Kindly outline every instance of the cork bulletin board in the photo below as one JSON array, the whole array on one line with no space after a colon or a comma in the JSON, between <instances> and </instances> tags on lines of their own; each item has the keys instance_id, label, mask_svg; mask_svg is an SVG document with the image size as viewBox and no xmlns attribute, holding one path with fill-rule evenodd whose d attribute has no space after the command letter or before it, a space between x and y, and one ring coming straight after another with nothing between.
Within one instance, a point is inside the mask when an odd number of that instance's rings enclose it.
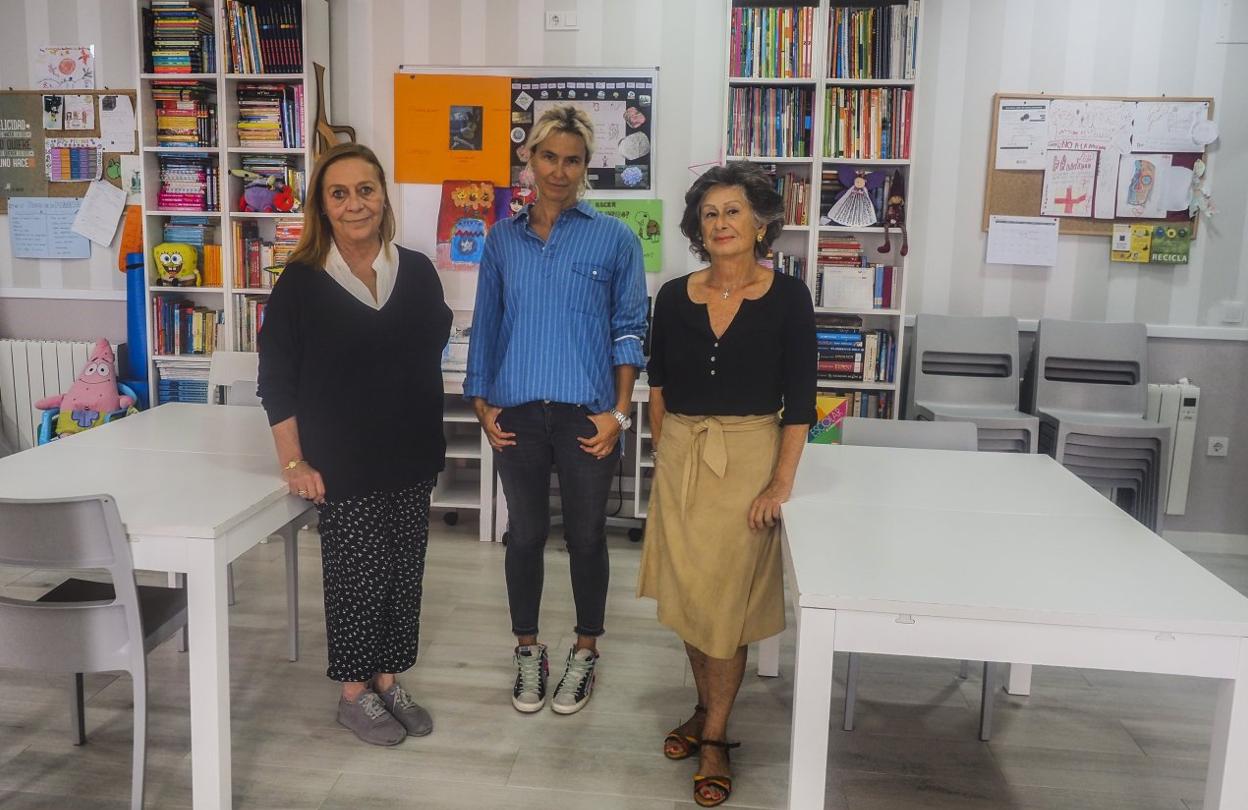
<instances>
[{"instance_id":1,"label":"cork bulletin board","mask_svg":"<svg viewBox=\"0 0 1248 810\"><path fill-rule=\"evenodd\" d=\"M87 192L90 182L50 182L46 175L44 159L45 143L51 139L101 138L101 100L108 96L127 96L133 109L137 111L135 90L96 90L76 89L59 92L47 90L23 91L0 91L0 214L7 214L9 197L17 196L40 197L83 197ZM44 129L44 96L74 96L90 98L94 126L82 129ZM104 151L101 179L121 187L120 154L134 154L132 150L126 153Z\"/></svg>"},{"instance_id":2,"label":"cork bulletin board","mask_svg":"<svg viewBox=\"0 0 1248 810\"><path fill-rule=\"evenodd\" d=\"M1202 97L1154 97L1080 96L1026 93L996 93L992 99L991 129L981 229L988 231L990 215L1037 216L1054 214L1042 212L1046 171L1042 168L1010 169L998 168L998 147L1004 135L1000 131L1002 103L1059 100L1124 103L1135 109L1135 103L1143 102L1151 106L1179 104L1207 105L1208 120L1213 119L1213 99ZM1156 217L1132 218L1111 216L1107 218L1088 216L1058 216L1060 234L1110 236L1114 222L1144 223L1149 222L1190 222L1194 239L1198 225L1185 211L1163 211ZM1164 148L1138 149L1132 146L1112 154L1158 153L1167 158L1167 165L1191 169L1197 159L1204 158L1204 151L1170 151ZM1076 144L1065 148L1094 151L1095 147L1088 144Z\"/></svg>"}]
</instances>

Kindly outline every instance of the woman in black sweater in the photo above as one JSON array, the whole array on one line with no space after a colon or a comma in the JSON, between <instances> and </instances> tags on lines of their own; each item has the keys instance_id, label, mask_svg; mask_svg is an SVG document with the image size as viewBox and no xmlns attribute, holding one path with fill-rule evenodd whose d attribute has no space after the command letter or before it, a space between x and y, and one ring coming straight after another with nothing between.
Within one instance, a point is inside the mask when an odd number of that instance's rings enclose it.
<instances>
[{"instance_id":1,"label":"woman in black sweater","mask_svg":"<svg viewBox=\"0 0 1248 810\"><path fill-rule=\"evenodd\" d=\"M259 391L273 431L278 458L291 493L317 503L321 538L330 678L343 683L337 721L368 743L394 746L407 736L429 734L433 721L400 685L395 676L415 664L431 490L445 461L441 356L452 322L436 272L426 256L394 244L395 223L382 167L370 148L344 143L325 152L312 175L306 201L304 235L271 295L260 335Z\"/></svg>"},{"instance_id":2,"label":"woman in black sweater","mask_svg":"<svg viewBox=\"0 0 1248 810\"><path fill-rule=\"evenodd\" d=\"M816 345L813 306L806 284L759 264L782 229L783 202L769 178L752 164L732 163L707 170L688 191L681 228L706 268L667 282L656 297L651 335L649 416L656 462L639 578L639 595L657 599L659 619L683 639L699 697L693 716L664 739L664 753L671 760L700 754L699 773L694 778L694 802L706 808L724 803L733 791L725 731L745 667L747 644L781 633L785 625L779 521L781 504L788 500L809 427L815 419Z\"/></svg>"}]
</instances>

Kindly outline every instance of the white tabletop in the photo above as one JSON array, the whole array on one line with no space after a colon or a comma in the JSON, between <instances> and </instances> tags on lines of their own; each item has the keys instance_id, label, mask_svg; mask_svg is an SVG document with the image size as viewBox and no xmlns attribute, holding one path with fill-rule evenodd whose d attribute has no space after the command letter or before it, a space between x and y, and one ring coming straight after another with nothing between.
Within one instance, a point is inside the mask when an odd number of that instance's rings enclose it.
<instances>
[{"instance_id":1,"label":"white tabletop","mask_svg":"<svg viewBox=\"0 0 1248 810\"><path fill-rule=\"evenodd\" d=\"M1019 514L1096 516L1106 514L1106 499L1047 455L1017 454L833 445L807 445L800 462L791 499L815 496L826 502L879 507L879 515L899 507Z\"/></svg>"},{"instance_id":2,"label":"white tabletop","mask_svg":"<svg viewBox=\"0 0 1248 810\"><path fill-rule=\"evenodd\" d=\"M267 505L291 497L293 508L307 506L290 496L277 468L263 411L257 408L228 408L220 406L165 405L89 431L0 459L0 496L38 498L109 494L116 499L130 536L219 537ZM262 452L213 452L204 449L219 444L231 448L243 439L264 443Z\"/></svg>"},{"instance_id":3,"label":"white tabletop","mask_svg":"<svg viewBox=\"0 0 1248 810\"><path fill-rule=\"evenodd\" d=\"M911 451L911 466L897 465L898 451L888 448L846 447L827 455L856 463L860 481L877 469L876 487L889 493L856 505L834 486L821 495L798 495L783 507L784 525L801 605L822 608L1223 635L1248 636L1248 600L1084 484L1092 499L1071 499L1074 508L1067 514L1028 509L1030 493L1054 481L1052 460L1028 455ZM837 468L802 465L797 489L808 493L817 488L802 475ZM1022 505L1016 514L1001 509L1002 502ZM911 474L931 464L930 476ZM879 497L894 502L883 509ZM844 487L857 486L846 476Z\"/></svg>"}]
</instances>

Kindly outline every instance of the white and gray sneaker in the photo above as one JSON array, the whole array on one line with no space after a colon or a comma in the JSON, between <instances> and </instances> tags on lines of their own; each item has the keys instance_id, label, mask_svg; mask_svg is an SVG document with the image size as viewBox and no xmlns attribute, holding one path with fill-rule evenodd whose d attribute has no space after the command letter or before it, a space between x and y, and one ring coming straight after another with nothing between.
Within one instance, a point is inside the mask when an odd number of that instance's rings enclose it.
<instances>
[{"instance_id":1,"label":"white and gray sneaker","mask_svg":"<svg viewBox=\"0 0 1248 810\"><path fill-rule=\"evenodd\" d=\"M546 646L542 644L516 646L514 653L514 662L517 667L517 674L513 689L512 704L517 710L524 713L532 713L541 710L546 703L549 666Z\"/></svg>"},{"instance_id":2,"label":"white and gray sneaker","mask_svg":"<svg viewBox=\"0 0 1248 810\"><path fill-rule=\"evenodd\" d=\"M595 670L599 655L596 651L585 649L578 650L573 648L569 653L564 674L556 688L550 705L554 712L565 715L576 713L588 703L592 695L595 679Z\"/></svg>"},{"instance_id":3,"label":"white and gray sneaker","mask_svg":"<svg viewBox=\"0 0 1248 810\"><path fill-rule=\"evenodd\" d=\"M340 697L337 716L337 722L354 732L359 739L372 745L387 746L397 745L408 735L403 725L390 714L380 696L370 689L363 692L353 701L349 701L344 697Z\"/></svg>"}]
</instances>

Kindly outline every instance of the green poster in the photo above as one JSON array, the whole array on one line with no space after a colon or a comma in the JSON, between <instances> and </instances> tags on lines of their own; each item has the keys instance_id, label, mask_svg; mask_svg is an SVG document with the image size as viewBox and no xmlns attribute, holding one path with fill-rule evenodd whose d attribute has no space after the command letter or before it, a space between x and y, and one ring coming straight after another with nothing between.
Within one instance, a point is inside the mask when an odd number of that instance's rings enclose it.
<instances>
[{"instance_id":1,"label":"green poster","mask_svg":"<svg viewBox=\"0 0 1248 810\"><path fill-rule=\"evenodd\" d=\"M1151 242L1151 262L1163 264L1187 264L1189 260L1191 237L1190 229L1185 223L1176 225L1158 225L1154 227Z\"/></svg>"},{"instance_id":2,"label":"green poster","mask_svg":"<svg viewBox=\"0 0 1248 810\"><path fill-rule=\"evenodd\" d=\"M655 199L590 199L587 201L599 211L622 221L638 236L642 247L645 271L649 273L659 273L662 269L662 201Z\"/></svg>"}]
</instances>

